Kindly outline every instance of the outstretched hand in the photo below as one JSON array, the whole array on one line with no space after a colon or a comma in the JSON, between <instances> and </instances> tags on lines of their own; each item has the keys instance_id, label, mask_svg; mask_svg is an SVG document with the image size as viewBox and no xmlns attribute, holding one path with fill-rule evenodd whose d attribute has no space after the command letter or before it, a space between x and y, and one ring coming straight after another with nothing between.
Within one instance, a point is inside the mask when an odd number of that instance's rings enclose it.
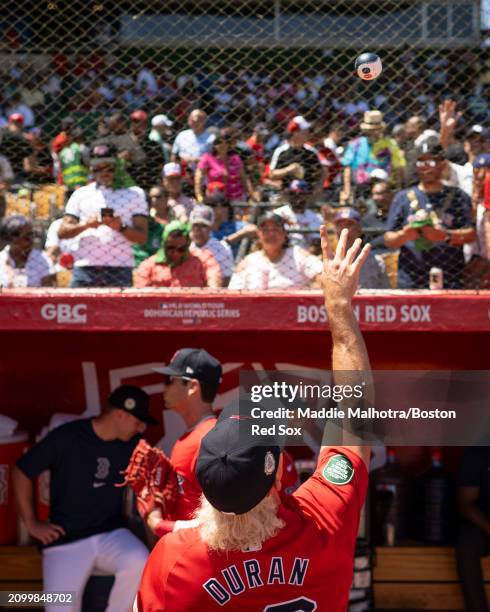
<instances>
[{"instance_id":1,"label":"outstretched hand","mask_svg":"<svg viewBox=\"0 0 490 612\"><path fill-rule=\"evenodd\" d=\"M439 106L439 112L440 126L442 130L454 131L459 120L462 116L461 112L456 111L456 102L452 100L444 100Z\"/></svg>"},{"instance_id":2,"label":"outstretched hand","mask_svg":"<svg viewBox=\"0 0 490 612\"><path fill-rule=\"evenodd\" d=\"M328 240L326 227L323 225L320 229L323 263L322 284L326 303L343 302L350 302L358 287L360 271L370 252L370 245L366 244L360 251L362 242L359 238L355 240L351 247L347 250L348 229L342 230L334 256Z\"/></svg>"}]
</instances>

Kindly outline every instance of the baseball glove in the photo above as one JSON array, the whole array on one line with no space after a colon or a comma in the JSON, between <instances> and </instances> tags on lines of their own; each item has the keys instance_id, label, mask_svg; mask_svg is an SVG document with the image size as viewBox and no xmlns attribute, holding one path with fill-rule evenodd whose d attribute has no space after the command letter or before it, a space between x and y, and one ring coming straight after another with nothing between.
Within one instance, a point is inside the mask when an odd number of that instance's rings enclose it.
<instances>
[{"instance_id":1,"label":"baseball glove","mask_svg":"<svg viewBox=\"0 0 490 612\"><path fill-rule=\"evenodd\" d=\"M140 440L131 457L128 466L123 472L124 482L115 485L120 487L129 484L136 496L137 509L143 520L154 508L159 508L164 519L170 520L178 498L178 491L177 474L169 459L160 449L151 446L144 440Z\"/></svg>"}]
</instances>

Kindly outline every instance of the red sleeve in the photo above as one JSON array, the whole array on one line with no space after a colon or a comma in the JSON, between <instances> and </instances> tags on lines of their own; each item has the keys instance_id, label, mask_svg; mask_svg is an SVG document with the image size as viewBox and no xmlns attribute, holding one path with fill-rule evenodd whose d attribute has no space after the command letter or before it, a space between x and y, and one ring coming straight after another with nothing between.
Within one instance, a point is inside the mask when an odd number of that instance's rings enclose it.
<instances>
[{"instance_id":1,"label":"red sleeve","mask_svg":"<svg viewBox=\"0 0 490 612\"><path fill-rule=\"evenodd\" d=\"M133 612L162 612L165 608L164 584L165 584L168 572L167 568L169 564L165 564L165 538L161 538L157 543L150 554L145 566L133 608Z\"/></svg>"},{"instance_id":2,"label":"red sleeve","mask_svg":"<svg viewBox=\"0 0 490 612\"><path fill-rule=\"evenodd\" d=\"M366 498L368 482L368 473L363 460L348 447L330 447L320 453L316 470L312 476L293 494L305 514L314 520L318 527L336 536L341 534L350 540L350 544L354 545L357 534L361 510Z\"/></svg>"}]
</instances>

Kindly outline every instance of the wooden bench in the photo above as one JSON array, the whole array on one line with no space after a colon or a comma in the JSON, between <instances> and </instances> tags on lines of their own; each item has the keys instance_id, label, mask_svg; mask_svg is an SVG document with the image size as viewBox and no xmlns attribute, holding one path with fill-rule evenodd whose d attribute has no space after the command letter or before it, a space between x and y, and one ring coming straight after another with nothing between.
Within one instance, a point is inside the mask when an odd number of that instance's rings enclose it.
<instances>
[{"instance_id":1,"label":"wooden bench","mask_svg":"<svg viewBox=\"0 0 490 612\"><path fill-rule=\"evenodd\" d=\"M377 610L464 610L463 603L455 562L454 549L447 547L424 547L408 546L406 547L379 547L375 549L375 556L373 574L375 605ZM32 546L0 546L0 590L42 590L42 577L41 556L38 550ZM483 564L487 592L490 601L490 558L485 558Z\"/></svg>"},{"instance_id":2,"label":"wooden bench","mask_svg":"<svg viewBox=\"0 0 490 612\"><path fill-rule=\"evenodd\" d=\"M42 590L42 576L41 555L35 546L0 546L0 590Z\"/></svg>"},{"instance_id":3,"label":"wooden bench","mask_svg":"<svg viewBox=\"0 0 490 612\"><path fill-rule=\"evenodd\" d=\"M0 591L42 591L43 586L42 577L42 561L41 554L35 546L0 546ZM112 576L95 571L88 582L84 593L82 610L89 612L99 612L105 609L108 596L114 580ZM0 610L8 610L0 605ZM23 610L17 606L16 610Z\"/></svg>"},{"instance_id":4,"label":"wooden bench","mask_svg":"<svg viewBox=\"0 0 490 612\"><path fill-rule=\"evenodd\" d=\"M380 547L375 549L375 554L373 574L375 605L376 610L464 610L463 600L456 567L454 549L449 547L417 547ZM487 595L490 601L490 558L483 559L483 566Z\"/></svg>"}]
</instances>

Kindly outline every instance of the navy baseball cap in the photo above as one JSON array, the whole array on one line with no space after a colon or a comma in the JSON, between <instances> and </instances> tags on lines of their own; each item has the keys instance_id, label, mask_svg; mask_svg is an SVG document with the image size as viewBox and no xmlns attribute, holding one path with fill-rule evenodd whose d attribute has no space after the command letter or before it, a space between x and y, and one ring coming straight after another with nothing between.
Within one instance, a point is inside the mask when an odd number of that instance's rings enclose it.
<instances>
[{"instance_id":1,"label":"navy baseball cap","mask_svg":"<svg viewBox=\"0 0 490 612\"><path fill-rule=\"evenodd\" d=\"M348 207L343 207L337 211L334 218L334 222L345 220L351 220L357 222L361 222L361 215L356 209Z\"/></svg>"},{"instance_id":2,"label":"navy baseball cap","mask_svg":"<svg viewBox=\"0 0 490 612\"><path fill-rule=\"evenodd\" d=\"M429 139L421 145L415 149L416 159L425 156L440 158L445 158L446 154L438 139L434 137Z\"/></svg>"},{"instance_id":3,"label":"navy baseball cap","mask_svg":"<svg viewBox=\"0 0 490 612\"><path fill-rule=\"evenodd\" d=\"M478 155L475 159L473 163L473 167L476 168L489 167L490 165L490 154L481 154L483 155Z\"/></svg>"},{"instance_id":4,"label":"navy baseball cap","mask_svg":"<svg viewBox=\"0 0 490 612\"><path fill-rule=\"evenodd\" d=\"M279 463L281 448L273 439L269 441L262 438L260 445L240 434L240 421L243 417L223 411L217 423L202 440L196 468L196 476L206 498L212 506L223 513L238 515L243 514L251 510L265 498L274 484Z\"/></svg>"},{"instance_id":5,"label":"navy baseball cap","mask_svg":"<svg viewBox=\"0 0 490 612\"><path fill-rule=\"evenodd\" d=\"M100 142L92 146L90 153L90 164L92 167L96 167L100 165L110 164L115 165L117 160L117 151L116 146L109 142Z\"/></svg>"},{"instance_id":6,"label":"navy baseball cap","mask_svg":"<svg viewBox=\"0 0 490 612\"><path fill-rule=\"evenodd\" d=\"M114 390L108 398L108 404L116 408L122 409L141 421L147 424L158 424L158 421L150 415L150 399L148 394L139 387L131 385L122 385Z\"/></svg>"},{"instance_id":7,"label":"navy baseball cap","mask_svg":"<svg viewBox=\"0 0 490 612\"><path fill-rule=\"evenodd\" d=\"M467 131L465 135L466 140L471 138L477 136L481 137L485 139L490 139L490 130L482 125L476 124L470 127Z\"/></svg>"},{"instance_id":8,"label":"navy baseball cap","mask_svg":"<svg viewBox=\"0 0 490 612\"><path fill-rule=\"evenodd\" d=\"M288 184L287 191L291 193L297 193L306 194L312 192L312 188L310 184L306 181L302 179L294 179Z\"/></svg>"},{"instance_id":9,"label":"navy baseball cap","mask_svg":"<svg viewBox=\"0 0 490 612\"><path fill-rule=\"evenodd\" d=\"M191 379L195 379L217 389L222 379L222 367L219 361L204 349L190 348L183 348L176 352L167 366L160 368L153 368L155 372L166 375Z\"/></svg>"}]
</instances>

